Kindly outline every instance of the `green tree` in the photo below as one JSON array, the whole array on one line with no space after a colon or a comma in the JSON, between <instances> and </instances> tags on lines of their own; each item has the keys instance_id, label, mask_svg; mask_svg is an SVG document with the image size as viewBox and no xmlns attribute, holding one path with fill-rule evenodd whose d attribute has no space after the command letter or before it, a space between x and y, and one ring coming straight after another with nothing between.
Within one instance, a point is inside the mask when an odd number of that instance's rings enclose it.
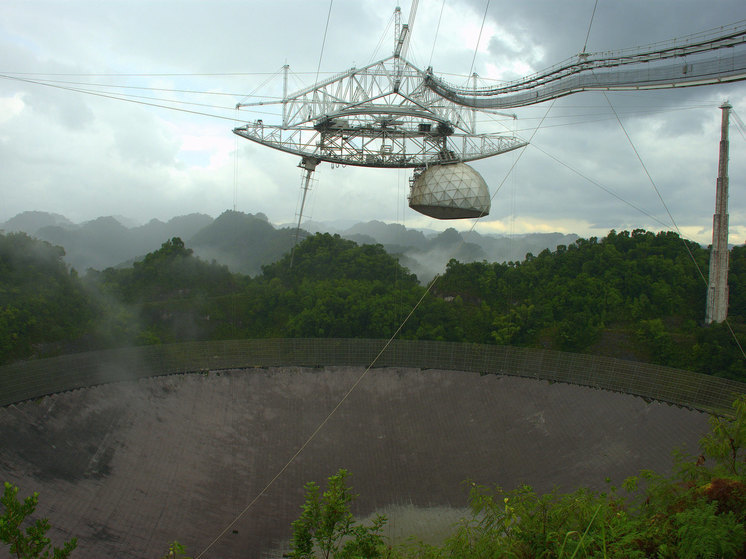
<instances>
[{"instance_id":1,"label":"green tree","mask_svg":"<svg viewBox=\"0 0 746 559\"><path fill-rule=\"evenodd\" d=\"M75 271L70 269L63 261L64 251L61 247L34 239L23 233L13 233L6 235L0 234L0 363L14 359L62 352L83 338L98 310L86 293Z\"/></svg>"},{"instance_id":2,"label":"green tree","mask_svg":"<svg viewBox=\"0 0 746 559\"><path fill-rule=\"evenodd\" d=\"M347 485L346 480L350 475L347 470L340 469L337 473L329 477L326 491L322 493L316 482L310 482L305 485L305 499L300 517L293 522L292 551L288 557L296 559L310 559L318 557L325 559L363 559L383 557L386 548L381 532L386 521L385 517L378 515L369 526L357 523L350 511L351 502L357 497Z\"/></svg>"},{"instance_id":3,"label":"green tree","mask_svg":"<svg viewBox=\"0 0 746 559\"><path fill-rule=\"evenodd\" d=\"M34 493L22 502L17 499L18 488L5 481L3 497L0 501L4 508L3 513L0 517L0 541L8 545L11 554L20 559L67 559L77 546L77 539L73 538L65 543L62 548L53 547L50 540L46 535L50 527L48 519L38 519L25 528L21 527L34 512L38 503L38 494Z\"/></svg>"},{"instance_id":4,"label":"green tree","mask_svg":"<svg viewBox=\"0 0 746 559\"><path fill-rule=\"evenodd\" d=\"M168 552L164 555L163 555L161 559L192 559L186 555L186 547L175 540L169 544Z\"/></svg>"}]
</instances>

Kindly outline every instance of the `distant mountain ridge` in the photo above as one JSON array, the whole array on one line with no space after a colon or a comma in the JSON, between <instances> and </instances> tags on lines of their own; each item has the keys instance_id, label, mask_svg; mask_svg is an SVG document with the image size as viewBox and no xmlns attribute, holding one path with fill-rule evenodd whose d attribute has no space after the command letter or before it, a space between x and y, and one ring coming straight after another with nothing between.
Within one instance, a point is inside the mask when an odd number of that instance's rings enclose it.
<instances>
[{"instance_id":1,"label":"distant mountain ridge","mask_svg":"<svg viewBox=\"0 0 746 559\"><path fill-rule=\"evenodd\" d=\"M165 223L155 218L143 226L128 228L113 216L104 216L79 224L75 224L63 216L42 212L24 212L0 225L0 230L7 232L21 231L52 244L62 246L66 252L65 261L77 270L83 272L89 268L100 270L129 262L157 249L167 240L176 236L187 239L213 222L213 218L204 214L194 214L176 217Z\"/></svg>"},{"instance_id":2,"label":"distant mountain ridge","mask_svg":"<svg viewBox=\"0 0 746 559\"><path fill-rule=\"evenodd\" d=\"M558 245L569 245L579 238L577 234L537 233L513 236L482 235L475 232L458 232L453 228L449 228L442 232L426 233L420 230L408 229L400 224L388 224L378 221L365 222L361 223L340 232L341 236L360 243L381 243L390 254L399 255L400 262L418 276L421 282L430 281L435 275L443 272L449 260L455 259L463 263L486 260L491 262L522 261L529 252L535 255L545 249L555 250Z\"/></svg>"},{"instance_id":3,"label":"distant mountain ridge","mask_svg":"<svg viewBox=\"0 0 746 559\"><path fill-rule=\"evenodd\" d=\"M296 233L293 227L275 227L265 215L227 211L216 218L198 213L175 217L165 223L156 219L138 227L126 227L118 217L106 216L77 225L62 215L35 211L21 213L0 225L0 230L7 232L20 231L66 249L65 261L80 272L92 268L98 270L127 264L157 249L170 238L179 237L201 258L228 266L232 271L252 275L261 273L261 266L275 262L292 249ZM381 244L389 253L393 254L424 283L445 270L448 260L455 259L463 263L486 260L492 262L521 261L528 252L536 254L545 249L553 250L560 244L569 245L579 238L576 234L540 233L515 236L482 235L475 232L458 232L454 227L441 232L407 229L404 225L370 221L341 229L319 223L305 224L310 232L332 232L361 244Z\"/></svg>"}]
</instances>

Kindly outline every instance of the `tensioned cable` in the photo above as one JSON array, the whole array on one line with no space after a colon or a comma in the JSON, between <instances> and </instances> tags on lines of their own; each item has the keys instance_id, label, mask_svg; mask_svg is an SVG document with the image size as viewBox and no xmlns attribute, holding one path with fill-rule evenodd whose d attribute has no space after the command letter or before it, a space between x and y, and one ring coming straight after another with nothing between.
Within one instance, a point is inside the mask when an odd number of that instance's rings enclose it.
<instances>
[{"instance_id":1,"label":"tensioned cable","mask_svg":"<svg viewBox=\"0 0 746 559\"><path fill-rule=\"evenodd\" d=\"M104 93L85 90L74 88L66 87L54 84L0 74L0 78L3 78L58 89L100 97L110 99L128 102L153 107L160 108L202 116L204 116L236 122L235 118L226 116L179 108L171 106L137 100Z\"/></svg>"},{"instance_id":2,"label":"tensioned cable","mask_svg":"<svg viewBox=\"0 0 746 559\"><path fill-rule=\"evenodd\" d=\"M395 13L391 13L393 14L390 16L385 29L381 35L377 44L371 56L368 60L369 64L377 58L378 53L382 46L384 42L388 36L390 29L395 19Z\"/></svg>"},{"instance_id":3,"label":"tensioned cable","mask_svg":"<svg viewBox=\"0 0 746 559\"><path fill-rule=\"evenodd\" d=\"M445 4L445 0L443 0L442 3L437 25L434 39L428 63L428 67L431 66L435 48L437 41Z\"/></svg>"},{"instance_id":4,"label":"tensioned cable","mask_svg":"<svg viewBox=\"0 0 746 559\"><path fill-rule=\"evenodd\" d=\"M33 80L0 74L0 78L21 81L37 85L41 85L69 91L136 103L133 99L143 99L149 101L161 101L176 104L230 110L234 108L212 104L123 93L111 93L79 88L68 87L58 84L61 82ZM581 114L565 116L545 117L549 119L565 119L587 117L595 117L577 121L559 124L545 124L542 128L579 125L613 119L613 116L595 115L591 113L586 114ZM625 116L637 114L644 114L697 109L705 107L705 105L694 105L696 106L678 107L667 109L651 109L626 112ZM179 111L177 107L148 103L139 103L147 105ZM249 93L243 98L256 97L255 92L266 84L268 79ZM202 115L225 119L227 117L191 111L182 111ZM167 91L186 92L192 92L185 90L170 90L163 88L141 88ZM260 114L275 115L275 113L252 109L253 113ZM522 132L534 129L529 127L514 130L514 132ZM255 105L259 106L274 104L275 100ZM529 117L522 120L527 121L543 118L541 117ZM275 97L265 96L260 97L275 99ZM242 121L242 119L228 119L236 121ZM277 76L276 71L271 77ZM281 103L278 97L276 103ZM490 116L490 121L496 120ZM193 93L203 93L197 91Z\"/></svg>"},{"instance_id":5,"label":"tensioned cable","mask_svg":"<svg viewBox=\"0 0 746 559\"><path fill-rule=\"evenodd\" d=\"M611 102L606 92L602 92L613 113L642 168L666 212L674 228L684 242L685 246L701 277L706 283L707 281L702 272L688 246L685 241L684 237L675 219L669 209L648 169L634 143L629 135L612 103Z\"/></svg>"},{"instance_id":6,"label":"tensioned cable","mask_svg":"<svg viewBox=\"0 0 746 559\"><path fill-rule=\"evenodd\" d=\"M595 2L594 6L588 27L587 33L585 39L584 45L583 46L582 53L583 55L586 51L587 45L596 10L598 4L598 0L595 0Z\"/></svg>"},{"instance_id":7,"label":"tensioned cable","mask_svg":"<svg viewBox=\"0 0 746 559\"><path fill-rule=\"evenodd\" d=\"M301 446L278 472L265 486L218 536L199 554L194 559L200 559L218 540L224 536L253 505L276 481L312 441L362 381L381 356L398 335L425 298L432 290L441 275L437 274L428 285L426 290L376 356L327 416L316 428ZM525 152L525 146L516 158L492 196L492 201L506 181ZM541 127L543 122L543 118L529 139L529 143ZM481 218L475 218L469 231L472 232ZM554 104L554 99L547 109L545 116L549 114ZM460 248L466 241L462 238Z\"/></svg>"},{"instance_id":8,"label":"tensioned cable","mask_svg":"<svg viewBox=\"0 0 746 559\"><path fill-rule=\"evenodd\" d=\"M275 77L280 74L283 70L284 66L279 68L275 73L271 75L255 88L248 94L242 97L237 105L237 107L246 99L254 96L254 93L264 86Z\"/></svg>"},{"instance_id":9,"label":"tensioned cable","mask_svg":"<svg viewBox=\"0 0 746 559\"><path fill-rule=\"evenodd\" d=\"M71 77L198 77L214 77L221 76L242 77L274 74L277 72L245 72L223 73L51 73L3 71L2 74L18 76L55 76L60 77L64 76ZM311 75L315 72L295 72L298 74L306 74ZM332 75L336 72L325 72L323 73Z\"/></svg>"},{"instance_id":10,"label":"tensioned cable","mask_svg":"<svg viewBox=\"0 0 746 559\"><path fill-rule=\"evenodd\" d=\"M199 559L237 523L241 518L290 466L312 441L360 384L386 350L396 338L412 316L432 290L440 276L438 273L428 285L425 291L375 357L326 417L319 424L305 441L277 473L234 519L231 523L226 526L195 559ZM492 201L515 167L525 151L525 147L520 152L491 198ZM473 231L477 223L482 218L476 218L473 222L469 232ZM534 131L529 141L535 136L542 124L543 119ZM554 104L553 100L546 112L547 115ZM461 243L457 249L465 243L463 237Z\"/></svg>"},{"instance_id":11,"label":"tensioned cable","mask_svg":"<svg viewBox=\"0 0 746 559\"><path fill-rule=\"evenodd\" d=\"M532 148L536 149L551 159L575 173L592 184L625 204L629 206L653 220L663 227L667 227L670 225L662 221L642 208L623 198L612 190L584 174L580 171L557 157L551 154L542 148L535 144L531 144Z\"/></svg>"},{"instance_id":12,"label":"tensioned cable","mask_svg":"<svg viewBox=\"0 0 746 559\"><path fill-rule=\"evenodd\" d=\"M148 74L122 73L51 73L29 72L0 71L0 73L10 76L28 76L75 77L141 77L145 78L150 77L240 77L270 75L274 75L276 72L248 72L226 73L152 73ZM300 71L292 73L296 75L315 75L318 82L318 76L323 75L334 76L340 72L326 71L322 72L318 71ZM438 72L439 75L456 77L459 78L464 76L462 74L450 72ZM504 79L484 77L483 81L491 81L498 84L505 83Z\"/></svg>"},{"instance_id":13,"label":"tensioned cable","mask_svg":"<svg viewBox=\"0 0 746 559\"><path fill-rule=\"evenodd\" d=\"M75 81L43 79L44 83L55 83L60 84L119 89L131 89L147 91L159 91L177 93L185 93L203 95L208 95L238 97L245 96L245 93L236 93L212 91L207 91L180 89L157 87L135 86L131 85L96 83ZM15 74L9 73L5 75L13 76ZM270 78L276 76L276 73L270 76ZM260 96L270 98L273 96Z\"/></svg>"},{"instance_id":14,"label":"tensioned cable","mask_svg":"<svg viewBox=\"0 0 746 559\"><path fill-rule=\"evenodd\" d=\"M492 202L497 194L500 190L525 152L529 144L530 146L534 137L542 126L545 119L553 107L556 100L552 100L545 114L527 141L527 146L524 146L520 151L519 155L516 157L511 166L491 197L490 200ZM485 216L481 216L476 218L469 232L473 231L475 224Z\"/></svg>"},{"instance_id":15,"label":"tensioned cable","mask_svg":"<svg viewBox=\"0 0 746 559\"><path fill-rule=\"evenodd\" d=\"M735 109L731 109L730 113L734 118L735 123L736 121L736 126L742 138L746 139L746 127L740 116L736 113Z\"/></svg>"},{"instance_id":16,"label":"tensioned cable","mask_svg":"<svg viewBox=\"0 0 746 559\"><path fill-rule=\"evenodd\" d=\"M701 278L704 284L708 286L708 281L697 262L675 220L654 181L637 149L607 95L606 92L602 92L615 116L624 134L631 146L635 154L650 182L659 199L684 245L688 254ZM729 322L726 317L725 322L732 336L744 359L746 359L746 353L737 338Z\"/></svg>"},{"instance_id":17,"label":"tensioned cable","mask_svg":"<svg viewBox=\"0 0 746 559\"><path fill-rule=\"evenodd\" d=\"M508 255L509 261L514 261L515 239L515 233L517 186L516 171L514 168L511 174L512 178L509 197L510 219L508 227L509 245ZM513 314L510 312L512 307L514 282L511 275L505 273L506 286L505 313L511 329L514 325L513 320ZM517 136L517 120L513 118L513 136ZM501 341L506 345L510 343L510 339ZM513 157L515 160L517 153L513 152Z\"/></svg>"},{"instance_id":18,"label":"tensioned cable","mask_svg":"<svg viewBox=\"0 0 746 559\"><path fill-rule=\"evenodd\" d=\"M668 227L669 225L635 204L622 197L611 189L586 175L579 170L541 147L532 141L529 146L536 149L545 155L603 191L656 222L663 227ZM566 124L548 125L541 126L545 129L553 127L564 126L569 126L591 122L596 122L596 120L591 120L587 121L575 122ZM519 131L526 130L515 127L512 131L513 135L517 135ZM546 113L541 120L545 121L551 118L566 118L564 117L549 117ZM493 116L493 121L496 121Z\"/></svg>"},{"instance_id":19,"label":"tensioned cable","mask_svg":"<svg viewBox=\"0 0 746 559\"><path fill-rule=\"evenodd\" d=\"M551 128L582 125L586 124L603 122L609 120L614 120L614 116L606 114L602 115L598 113L580 113L576 114L552 116L546 118L546 120L565 120L569 121L553 124L544 124L543 129ZM625 111L624 116L644 115L687 110L697 110L710 107L710 105L702 105L698 106L675 107L670 109ZM533 130L533 127L518 128L505 126L504 122L507 118L500 119L491 114L487 113L486 118L481 118L477 119L477 123L487 122L500 124L507 131L516 134ZM521 119L526 123L535 120L540 120L542 117L529 117ZM581 120L572 120L574 119L583 119Z\"/></svg>"},{"instance_id":20,"label":"tensioned cable","mask_svg":"<svg viewBox=\"0 0 746 559\"><path fill-rule=\"evenodd\" d=\"M238 183L238 166L239 162L238 151L238 135L234 134L234 173L233 196L233 208L234 212L237 211L237 205ZM236 117L238 117L239 110L236 106Z\"/></svg>"},{"instance_id":21,"label":"tensioned cable","mask_svg":"<svg viewBox=\"0 0 746 559\"><path fill-rule=\"evenodd\" d=\"M318 78L322 61L328 29L333 4L333 0L330 0L326 23L323 37L321 50L314 83L318 83Z\"/></svg>"},{"instance_id":22,"label":"tensioned cable","mask_svg":"<svg viewBox=\"0 0 746 559\"><path fill-rule=\"evenodd\" d=\"M394 333L388 340L372 361L339 401L327 416L319 424L311 434L279 471L234 519L231 523L224 528L216 538L212 540L208 546L194 558L199 559L218 541L228 532L253 505L257 500L263 496L266 492L274 483L278 479L313 440L343 404L359 385L371 369L397 336L431 290L435 282L433 280L428 286L423 294L408 314Z\"/></svg>"},{"instance_id":23,"label":"tensioned cable","mask_svg":"<svg viewBox=\"0 0 746 559\"><path fill-rule=\"evenodd\" d=\"M185 105L218 109L227 110L233 109L235 107L224 106L212 104L189 101L148 96L129 93L112 93L116 98L124 101L132 99L142 99L150 101L158 101L167 102L180 105ZM91 94L104 93L99 91L79 88L71 88L72 91Z\"/></svg>"},{"instance_id":24,"label":"tensioned cable","mask_svg":"<svg viewBox=\"0 0 746 559\"><path fill-rule=\"evenodd\" d=\"M490 0L487 0L479 33L476 45L468 76L471 76L473 72L475 61L478 51L479 45L481 41L481 38L488 11L490 3Z\"/></svg>"}]
</instances>

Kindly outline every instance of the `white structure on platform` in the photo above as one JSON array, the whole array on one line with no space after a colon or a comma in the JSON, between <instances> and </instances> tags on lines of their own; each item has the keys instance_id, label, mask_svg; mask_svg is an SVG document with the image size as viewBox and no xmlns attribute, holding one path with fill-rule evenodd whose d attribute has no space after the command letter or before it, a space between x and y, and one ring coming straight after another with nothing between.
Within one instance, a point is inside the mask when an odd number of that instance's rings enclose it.
<instances>
[{"instance_id":1,"label":"white structure on platform","mask_svg":"<svg viewBox=\"0 0 746 559\"><path fill-rule=\"evenodd\" d=\"M287 93L287 64L282 100L239 104L236 108L276 104L282 107L281 122L272 124L259 119L234 129L235 134L260 144L300 156L305 174L302 184L303 196L307 192L310 178L318 163L386 168L411 168L415 170L410 206L437 219L488 215L489 203L484 201L486 185L477 172L467 181L464 163L508 152L526 146L527 142L514 135L476 132L477 112L528 105L586 90L634 90L703 85L746 79L746 26L743 22L663 43L613 52L583 53L545 71L496 88L478 88L475 74L471 86L459 87L450 85L436 76L431 67L423 72L405 59L417 5L413 0L409 26L401 23L401 9L395 9L394 55L359 68L354 68L292 94ZM423 187L423 183L440 185L434 190ZM469 192L459 192L464 185Z\"/></svg>"},{"instance_id":2,"label":"white structure on platform","mask_svg":"<svg viewBox=\"0 0 746 559\"><path fill-rule=\"evenodd\" d=\"M488 186L480 174L471 167L463 163L439 164L430 166L421 172L416 172L412 180L409 201L409 207L421 213L439 219L477 218L489 214L491 202Z\"/></svg>"}]
</instances>

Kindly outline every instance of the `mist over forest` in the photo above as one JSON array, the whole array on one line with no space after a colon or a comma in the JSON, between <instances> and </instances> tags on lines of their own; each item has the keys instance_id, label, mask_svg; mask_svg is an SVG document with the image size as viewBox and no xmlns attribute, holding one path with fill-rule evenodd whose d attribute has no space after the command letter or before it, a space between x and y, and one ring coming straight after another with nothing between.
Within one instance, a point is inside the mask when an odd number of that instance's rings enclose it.
<instances>
[{"instance_id":1,"label":"mist over forest","mask_svg":"<svg viewBox=\"0 0 746 559\"><path fill-rule=\"evenodd\" d=\"M78 225L58 214L31 211L21 213L4 223L0 223L0 232L22 232L65 249L64 261L81 273L90 268L101 270L110 267L125 266L159 248L164 241L177 236L185 241L199 258L225 265L233 272L251 275L261 274L261 266L275 261L292 248L298 233L301 239L313 233L324 232L334 233L361 244L381 244L390 254L394 255L424 283L443 271L451 257L463 262L487 260L497 262L522 260L527 252L537 253L546 248L553 250L559 244L572 244L578 235L555 233L539 233L513 236L481 235L473 231L459 232L452 227L443 232L408 229L402 225L372 221L339 228L337 224L308 222L299 233L293 225L272 225L266 215L227 211L216 218L198 213L175 217L167 222L154 219L143 225L128 225L129 219L107 215Z\"/></svg>"},{"instance_id":2,"label":"mist over forest","mask_svg":"<svg viewBox=\"0 0 746 559\"><path fill-rule=\"evenodd\" d=\"M459 233L452 228L437 234L376 222L356 225L339 234L303 232L294 250L296 231L290 227L275 228L264 216L229 211L214 219L201 213L129 228L111 216L75 226L61 216L28 212L6 222L0 241L1 289L0 353L2 362L111 347L202 340L293 337L388 338L402 325L400 338L500 344L581 352L654 363L746 381L746 367L734 334L743 345L746 311L746 246L731 249L729 325L703 326L706 286L700 273L706 274L710 250L670 232L612 231L605 237L585 239L557 234L502 238ZM507 259L518 250L524 253L520 258ZM11 232L26 227L36 233Z\"/></svg>"}]
</instances>

